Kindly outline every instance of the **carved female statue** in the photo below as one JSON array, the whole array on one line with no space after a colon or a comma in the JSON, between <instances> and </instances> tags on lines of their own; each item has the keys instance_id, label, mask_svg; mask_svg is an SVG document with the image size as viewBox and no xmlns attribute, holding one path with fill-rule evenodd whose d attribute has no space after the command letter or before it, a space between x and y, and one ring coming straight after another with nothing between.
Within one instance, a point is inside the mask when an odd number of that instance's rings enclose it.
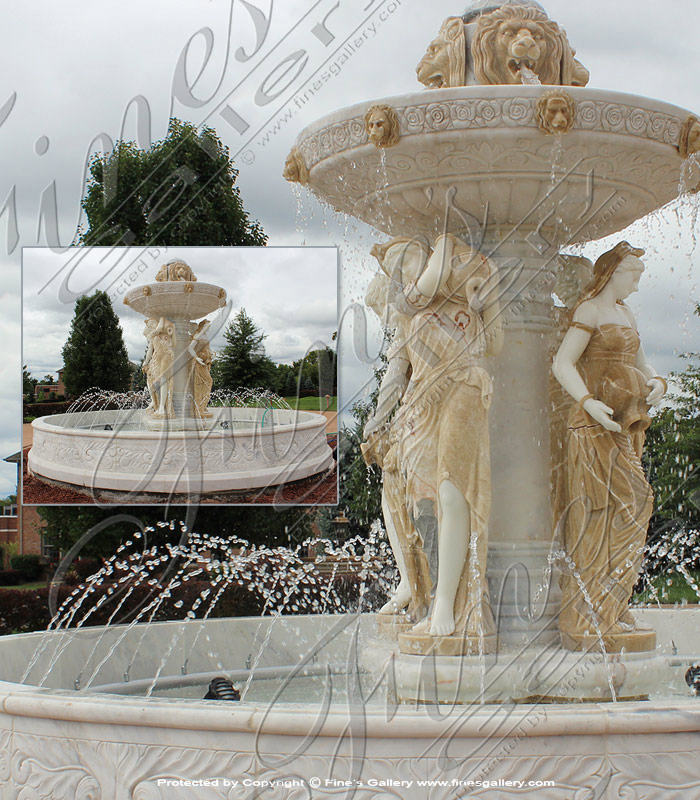
<instances>
[{"instance_id":1,"label":"carved female statue","mask_svg":"<svg viewBox=\"0 0 700 800\"><path fill-rule=\"evenodd\" d=\"M553 518L553 528L557 530L568 503L568 420L574 402L572 398L551 373L549 382L550 414L551 495ZM556 354L571 323L573 314L584 289L589 285L593 275L593 264L589 259L579 256L560 254L558 258L559 268L553 291L564 305L554 309L555 328L551 351L552 357ZM569 577L563 575L561 580L565 580Z\"/></svg>"},{"instance_id":2,"label":"carved female statue","mask_svg":"<svg viewBox=\"0 0 700 800\"><path fill-rule=\"evenodd\" d=\"M597 259L593 278L576 308L570 325L553 363L553 374L576 403L569 417L568 461L568 500L564 528L564 546L570 566L570 578L565 581L559 623L563 646L573 650L596 645L599 636L608 651L653 649L656 640L652 631L638 629L627 606L640 568L647 527L652 511L652 493L640 463L645 431L649 424L648 407L659 403L666 390L666 381L655 374L641 347L634 316L623 301L636 290L645 265L639 258L645 253L623 241Z\"/></svg>"},{"instance_id":3,"label":"carved female statue","mask_svg":"<svg viewBox=\"0 0 700 800\"><path fill-rule=\"evenodd\" d=\"M148 343L147 351L142 366L142 371L145 375L147 383L147 387L151 400L147 410L151 411L155 414L158 410L158 395L151 366L153 351L153 335L158 324L157 319L147 319L145 323L143 334L146 338Z\"/></svg>"},{"instance_id":4,"label":"carved female statue","mask_svg":"<svg viewBox=\"0 0 700 800\"><path fill-rule=\"evenodd\" d=\"M213 382L211 374L211 367L213 356L206 334L211 324L210 320L204 318L195 328L188 346L188 353L190 357L190 364L191 388L195 415L201 418L207 418L213 415L207 411Z\"/></svg>"},{"instance_id":5,"label":"carved female statue","mask_svg":"<svg viewBox=\"0 0 700 800\"><path fill-rule=\"evenodd\" d=\"M384 246L376 245L372 251L388 274L379 271L369 286L365 301L393 334L392 342L387 354L387 367L379 389L376 411L365 424L364 433L366 442L361 446L367 465L376 464L382 469L382 508L387 534L400 575L400 581L395 591L378 613L389 616L407 608L407 619L416 622L424 617L429 605L431 585L428 563L423 550L423 542L414 525L406 504L406 482L399 464L399 452L401 433L391 416L404 394L409 382L411 368L406 351L407 332L406 317L396 312L393 301L400 265L393 263L396 259L400 260L417 247L423 252L421 244L405 239L396 239ZM427 258L427 249L423 261Z\"/></svg>"},{"instance_id":6,"label":"carved female statue","mask_svg":"<svg viewBox=\"0 0 700 800\"><path fill-rule=\"evenodd\" d=\"M490 479L487 410L490 402L491 380L479 361L486 352L497 353L502 344L495 270L488 260L450 235L439 236L424 268L426 253L415 247L414 257L402 259L401 296L396 309L408 317L405 350L412 377L394 422L400 433L398 461L406 482L406 502L414 519L420 515L421 506L431 505L438 522L438 576L432 612L406 637L446 637L456 632L472 640L465 647L472 648L475 639L495 632L485 581L487 526L490 509Z\"/></svg>"},{"instance_id":7,"label":"carved female statue","mask_svg":"<svg viewBox=\"0 0 700 800\"><path fill-rule=\"evenodd\" d=\"M147 356L144 362L149 390L153 399L154 416L161 418L172 418L174 414L172 394L173 390L173 367L175 344L175 327L172 322L164 318L160 318L155 327L151 327L149 346Z\"/></svg>"}]
</instances>

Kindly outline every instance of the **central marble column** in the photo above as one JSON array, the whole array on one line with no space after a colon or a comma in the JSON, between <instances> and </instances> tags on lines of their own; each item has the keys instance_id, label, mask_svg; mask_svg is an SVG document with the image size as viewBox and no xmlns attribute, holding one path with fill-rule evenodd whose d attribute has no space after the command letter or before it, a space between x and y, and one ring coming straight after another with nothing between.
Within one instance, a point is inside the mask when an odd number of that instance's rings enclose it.
<instances>
[{"instance_id":1,"label":"central marble column","mask_svg":"<svg viewBox=\"0 0 700 800\"><path fill-rule=\"evenodd\" d=\"M491 449L492 502L489 530L488 576L492 604L501 644L547 643L558 639L556 624L560 594L556 579L552 580L550 561L552 537L549 378L554 325L552 315L552 290L558 266L557 249L546 245L539 248L526 237L489 230L481 249L499 266L505 342L501 355L484 363L494 379L494 393L489 417Z\"/></svg>"}]
</instances>

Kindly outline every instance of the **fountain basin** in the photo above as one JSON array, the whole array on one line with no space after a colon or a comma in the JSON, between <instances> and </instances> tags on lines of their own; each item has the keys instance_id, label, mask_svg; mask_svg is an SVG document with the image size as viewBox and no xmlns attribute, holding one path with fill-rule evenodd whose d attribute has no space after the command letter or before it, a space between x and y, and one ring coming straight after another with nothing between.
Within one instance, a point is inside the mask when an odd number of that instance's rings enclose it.
<instances>
[{"instance_id":1,"label":"fountain basin","mask_svg":"<svg viewBox=\"0 0 700 800\"><path fill-rule=\"evenodd\" d=\"M448 223L450 230L494 228L508 237L517 232L546 231L548 241L573 243L599 239L622 229L677 197L681 158L677 148L681 126L691 112L647 97L580 87L560 87L576 101L575 119L571 133L549 136L537 126L536 101L553 87L525 85L509 86L488 85L438 89L376 100L336 111L304 129L295 141L309 171L309 188L338 211L354 216L391 235L436 234ZM400 139L396 145L379 150L368 141L363 115L371 105L392 105L400 122Z\"/></svg>"},{"instance_id":2,"label":"fountain basin","mask_svg":"<svg viewBox=\"0 0 700 800\"><path fill-rule=\"evenodd\" d=\"M264 487L302 479L329 469L333 463L333 456L325 435L326 421L322 414L284 409L210 407L211 418L193 421L195 428L188 430L170 430L167 423L178 426L178 420L159 420L157 429L151 429L152 420L145 410L115 410L66 413L33 420L33 445L28 457L28 467L33 474L55 481L88 488L131 492L176 493L202 493Z\"/></svg>"},{"instance_id":3,"label":"fountain basin","mask_svg":"<svg viewBox=\"0 0 700 800\"><path fill-rule=\"evenodd\" d=\"M468 781L495 781L491 786L469 786L469 797L490 797L499 780L533 781L538 799L553 800L589 789L594 797L656 800L678 790L691 797L700 787L695 764L700 738L700 702L683 696L634 703L440 706L397 706L387 699L362 697L357 678L357 656L377 624L371 615L248 618L150 624L144 641L144 626L78 629L47 634L47 653L66 647L42 688L17 684L44 633L3 636L0 693L0 776L6 798L16 798L24 786L39 787L36 797L63 800L85 797L145 800L182 800L193 797L192 785L176 786L165 781L209 781L209 785L197 784L196 796L211 800L241 796L240 787L226 786L225 781L269 781L260 797L285 798L329 797L428 799L458 796ZM94 690L101 685L122 684L157 674L172 680L214 668L208 649L230 670L246 671L246 661L265 672L289 665L301 670L328 665L319 690L304 704L274 698L234 703L152 697L119 697ZM637 611L642 621L657 628L666 647L673 638L687 654L700 652L697 609ZM347 691L324 707L323 694L332 681L349 683ZM68 690L88 674L109 654L87 690ZM39 680L48 662L39 660L28 680ZM447 781L441 786L418 786L418 780ZM282 785L276 781L297 781L299 785ZM400 786L388 781L413 781ZM270 638L259 659L260 646Z\"/></svg>"},{"instance_id":4,"label":"fountain basin","mask_svg":"<svg viewBox=\"0 0 700 800\"><path fill-rule=\"evenodd\" d=\"M191 320L197 320L214 312L226 304L226 291L220 287L209 283L181 281L166 281L149 284L132 289L125 295L124 303L137 312L149 318L166 317L173 315Z\"/></svg>"}]
</instances>

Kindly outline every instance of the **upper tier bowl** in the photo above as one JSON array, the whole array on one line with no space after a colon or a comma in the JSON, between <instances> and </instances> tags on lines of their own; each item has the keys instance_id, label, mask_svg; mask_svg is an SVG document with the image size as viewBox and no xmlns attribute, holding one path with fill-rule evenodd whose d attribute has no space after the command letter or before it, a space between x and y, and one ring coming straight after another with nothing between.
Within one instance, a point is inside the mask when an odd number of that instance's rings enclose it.
<instances>
[{"instance_id":1,"label":"upper tier bowl","mask_svg":"<svg viewBox=\"0 0 700 800\"><path fill-rule=\"evenodd\" d=\"M663 102L639 96L586 88L559 87L575 100L574 128L565 135L547 135L537 126L537 100L553 86L520 85L516 86L474 86L432 90L355 105L326 116L301 132L296 144L309 171L309 188L339 211L351 215L390 235L434 234L446 227L452 231L484 224L502 234L539 230L554 244L589 241L612 234L677 197L682 159L678 150L680 128L690 112ZM396 109L400 125L399 143L381 150L369 142L363 117L370 106L385 104Z\"/></svg>"},{"instance_id":2,"label":"upper tier bowl","mask_svg":"<svg viewBox=\"0 0 700 800\"><path fill-rule=\"evenodd\" d=\"M137 312L149 318L166 317L184 317L190 320L198 320L226 305L226 293L223 288L207 283L183 281L164 281L137 287L128 292L123 302Z\"/></svg>"}]
</instances>

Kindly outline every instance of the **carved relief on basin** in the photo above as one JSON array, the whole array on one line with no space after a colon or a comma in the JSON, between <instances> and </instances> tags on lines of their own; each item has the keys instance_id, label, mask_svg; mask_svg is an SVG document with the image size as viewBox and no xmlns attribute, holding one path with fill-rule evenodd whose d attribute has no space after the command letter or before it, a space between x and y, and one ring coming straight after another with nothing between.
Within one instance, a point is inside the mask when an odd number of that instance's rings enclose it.
<instances>
[{"instance_id":1,"label":"carved relief on basin","mask_svg":"<svg viewBox=\"0 0 700 800\"><path fill-rule=\"evenodd\" d=\"M677 197L678 175L682 159L677 149L681 128L689 112L658 101L630 95L578 87L566 87L576 109L573 125L565 136L550 135L538 127L537 102L550 86L474 86L435 90L378 101L341 110L304 129L296 143L309 169L309 188L337 210L359 218L392 236L439 230L449 205L467 218L522 230L557 228L568 241L586 241L612 234ZM400 124L400 141L381 153L369 141L363 120L368 107L382 102L395 108Z\"/></svg>"}]
</instances>

